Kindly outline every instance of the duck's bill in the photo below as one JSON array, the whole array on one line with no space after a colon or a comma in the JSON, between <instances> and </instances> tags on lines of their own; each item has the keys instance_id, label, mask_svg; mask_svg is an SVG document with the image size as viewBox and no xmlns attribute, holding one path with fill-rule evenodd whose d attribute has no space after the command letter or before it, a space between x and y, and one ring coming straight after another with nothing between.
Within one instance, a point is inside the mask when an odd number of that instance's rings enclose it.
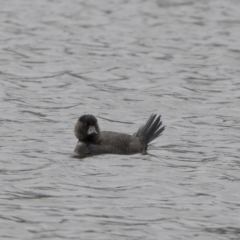
<instances>
[{"instance_id":1,"label":"duck's bill","mask_svg":"<svg viewBox=\"0 0 240 240\"><path fill-rule=\"evenodd\" d=\"M95 126L90 126L88 129L88 133L87 131L88 135L93 135L98 134L97 130L96 130Z\"/></svg>"}]
</instances>

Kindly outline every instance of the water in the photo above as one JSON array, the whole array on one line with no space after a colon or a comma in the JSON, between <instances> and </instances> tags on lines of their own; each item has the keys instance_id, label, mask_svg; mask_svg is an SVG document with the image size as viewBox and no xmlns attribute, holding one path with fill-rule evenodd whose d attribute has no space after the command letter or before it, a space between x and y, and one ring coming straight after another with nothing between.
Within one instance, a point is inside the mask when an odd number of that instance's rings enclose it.
<instances>
[{"instance_id":1,"label":"water","mask_svg":"<svg viewBox=\"0 0 240 240\"><path fill-rule=\"evenodd\" d=\"M184 0L132 1L56 1L52 0L32 1L1 1L0 18L0 99L0 124L0 239L126 239L203 240L240 238L240 195L239 191L240 181L239 141L240 131L240 79L240 33L239 29L240 3L234 0L224 1L219 0L203 1ZM129 133L133 133L147 120L151 113L159 113L167 127L163 135L152 144L147 155L140 154L129 156L105 155L84 159L74 158L72 153L77 141L73 133L73 127L78 117L85 113L92 113L98 118L101 129Z\"/></svg>"}]
</instances>

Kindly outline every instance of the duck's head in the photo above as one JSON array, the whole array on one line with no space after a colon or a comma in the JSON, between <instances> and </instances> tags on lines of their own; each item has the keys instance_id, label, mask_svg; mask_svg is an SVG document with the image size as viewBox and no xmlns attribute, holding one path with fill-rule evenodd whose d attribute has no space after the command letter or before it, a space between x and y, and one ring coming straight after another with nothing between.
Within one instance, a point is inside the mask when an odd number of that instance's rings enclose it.
<instances>
[{"instance_id":1,"label":"duck's head","mask_svg":"<svg viewBox=\"0 0 240 240\"><path fill-rule=\"evenodd\" d=\"M75 135L78 139L80 141L87 141L92 142L90 141L95 141L99 138L100 130L99 128L97 119L92 115L83 115L78 119L74 129Z\"/></svg>"}]
</instances>

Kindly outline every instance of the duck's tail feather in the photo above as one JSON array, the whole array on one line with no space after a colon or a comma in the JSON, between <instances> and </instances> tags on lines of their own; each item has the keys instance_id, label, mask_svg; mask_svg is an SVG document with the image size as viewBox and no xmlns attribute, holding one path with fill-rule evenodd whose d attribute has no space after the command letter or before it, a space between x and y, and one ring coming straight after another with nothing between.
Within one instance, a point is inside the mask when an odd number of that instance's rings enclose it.
<instances>
[{"instance_id":1,"label":"duck's tail feather","mask_svg":"<svg viewBox=\"0 0 240 240\"><path fill-rule=\"evenodd\" d=\"M137 132L133 134L135 136L140 138L141 136L145 140L147 144L154 140L155 139L159 136L160 136L163 131L164 131L165 127L166 126L161 127L162 123L162 121L160 121L161 115L157 117L157 115L156 114L152 114L146 124L140 127Z\"/></svg>"}]
</instances>

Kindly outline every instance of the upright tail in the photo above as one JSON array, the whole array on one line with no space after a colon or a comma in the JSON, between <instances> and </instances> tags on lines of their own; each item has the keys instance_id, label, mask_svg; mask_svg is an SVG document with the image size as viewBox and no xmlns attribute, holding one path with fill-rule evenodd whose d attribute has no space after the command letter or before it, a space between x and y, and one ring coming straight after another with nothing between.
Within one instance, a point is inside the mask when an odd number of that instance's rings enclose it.
<instances>
[{"instance_id":1,"label":"upright tail","mask_svg":"<svg viewBox=\"0 0 240 240\"><path fill-rule=\"evenodd\" d=\"M163 131L164 131L165 127L161 127L162 123L162 121L160 121L161 115L157 117L157 115L156 114L152 114L146 124L140 127L136 133L134 133L134 136L139 137L143 137L147 144L154 140L155 139L159 136L160 136Z\"/></svg>"}]
</instances>

